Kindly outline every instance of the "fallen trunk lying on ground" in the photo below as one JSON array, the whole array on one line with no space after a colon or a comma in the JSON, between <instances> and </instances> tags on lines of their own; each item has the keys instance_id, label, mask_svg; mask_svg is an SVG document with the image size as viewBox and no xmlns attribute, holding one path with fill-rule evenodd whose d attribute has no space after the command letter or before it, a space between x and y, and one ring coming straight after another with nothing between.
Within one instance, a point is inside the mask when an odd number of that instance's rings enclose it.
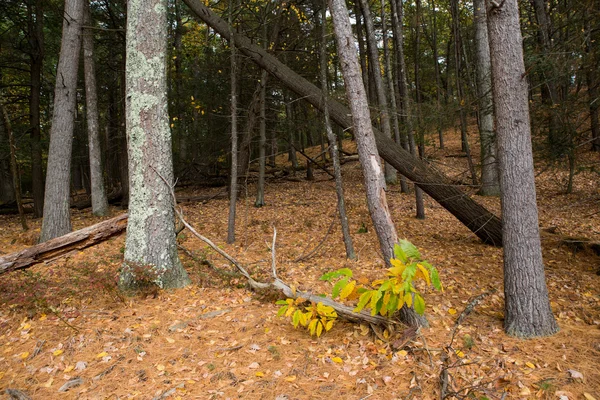
<instances>
[{"instance_id":1,"label":"fallen trunk lying on ground","mask_svg":"<svg viewBox=\"0 0 600 400\"><path fill-rule=\"evenodd\" d=\"M387 137L374 127L379 155L401 173L416 184L458 219L485 243L497 246L502 245L502 229L500 219L472 199L460 189L453 185L448 177L435 170L403 149L391 139ZM324 109L322 91L310 82L296 73L263 49L253 44L250 39L240 34L235 34L235 44L241 52L278 79L288 88L320 110ZM219 17L199 0L184 0L193 13L223 37L229 41L231 30L226 22ZM332 119L344 129L351 129L352 125L350 110L340 103L328 97L327 104Z\"/></svg>"},{"instance_id":2,"label":"fallen trunk lying on ground","mask_svg":"<svg viewBox=\"0 0 600 400\"><path fill-rule=\"evenodd\" d=\"M45 242L5 256L0 257L0 274L30 267L36 264L56 258L74 250L81 250L97 244L110 238L120 233L126 229L128 214L123 214L116 217L82 229L70 233Z\"/></svg>"}]
</instances>

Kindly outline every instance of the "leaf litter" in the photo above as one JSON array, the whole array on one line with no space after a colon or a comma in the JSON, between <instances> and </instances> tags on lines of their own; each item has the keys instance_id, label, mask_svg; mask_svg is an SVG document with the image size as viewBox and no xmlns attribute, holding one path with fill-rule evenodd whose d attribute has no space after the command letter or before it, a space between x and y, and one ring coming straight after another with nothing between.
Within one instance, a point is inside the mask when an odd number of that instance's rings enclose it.
<instances>
[{"instance_id":1,"label":"leaf litter","mask_svg":"<svg viewBox=\"0 0 600 400\"><path fill-rule=\"evenodd\" d=\"M414 220L414 199L394 186L388 189L388 200L399 235L417 245L426 258L439 269L445 292L424 291L430 327L414 331L398 329L385 342L367 326L340 321L318 339L277 317L273 296L251 293L240 276L221 272L234 270L211 249L183 231L178 240L196 259L181 251L180 256L194 284L173 292L160 292L158 296L123 298L116 290L115 281L122 258L124 235L89 249L28 270L3 275L0 285L0 388L22 391L32 398L90 399L107 398L177 398L316 399L323 398L438 399L442 356L450 342L456 319L471 299L494 288L499 289L477 305L459 327L448 358L448 391L464 397L470 389L474 396L499 399L559 398L564 399L600 399L600 296L599 257L561 245L560 236L597 240L600 233L600 209L599 195L596 175L582 173L576 176L574 194L562 195L564 171L537 175L540 226L556 233L543 233L544 258L551 305L561 329L555 336L524 341L503 334L502 250L484 245L441 206L426 198L426 220ZM249 196L238 203L237 243L226 245L227 201L216 199L204 204L184 204L187 221L262 278L270 275L272 226L278 228L277 261L278 275L298 289L320 293L331 292L331 287L318 279L324 273L346 267L353 270L357 279L374 280L386 272L365 202L359 163L346 163L343 170L349 219L358 261L345 260L340 228L336 225L317 252L310 254L329 230L336 212L335 187L328 177L315 169L315 181L271 179L266 182L266 207L253 208L253 185L247 186ZM21 233L17 217L0 215L2 252L8 253L28 247L39 233L41 220L30 220L31 232ZM73 211L73 224L76 229L101 221L86 211ZM499 214L499 199L477 198L479 202ZM449 162L440 149L431 156L446 163L463 162L453 157ZM186 190L185 195L211 194L214 189ZM461 145L454 137L446 153ZM451 174L457 166L439 166Z\"/></svg>"}]
</instances>

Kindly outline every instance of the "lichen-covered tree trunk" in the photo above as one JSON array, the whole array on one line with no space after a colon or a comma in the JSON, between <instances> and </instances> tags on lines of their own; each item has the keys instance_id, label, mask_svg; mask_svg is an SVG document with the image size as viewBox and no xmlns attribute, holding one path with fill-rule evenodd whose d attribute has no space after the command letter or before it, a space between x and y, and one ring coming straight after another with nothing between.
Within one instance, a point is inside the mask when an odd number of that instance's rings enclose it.
<instances>
[{"instance_id":1,"label":"lichen-covered tree trunk","mask_svg":"<svg viewBox=\"0 0 600 400\"><path fill-rule=\"evenodd\" d=\"M504 254L505 329L508 334L521 337L532 337L550 335L556 332L558 328L550 307L542 257L538 222L528 103L528 87L523 59L522 38L519 21L519 12L517 0L505 0L499 6L492 0L485 0L489 11L488 22L492 67L494 100L500 173Z\"/></svg>"},{"instance_id":2,"label":"lichen-covered tree trunk","mask_svg":"<svg viewBox=\"0 0 600 400\"><path fill-rule=\"evenodd\" d=\"M173 167L169 118L167 107L166 60L167 44L167 0L128 0L126 75L126 121L128 142L129 180L130 184L129 215L124 260L118 286L125 291L134 291L144 286L155 285L164 288L178 288L189 284L189 279L178 258L175 233L173 199L170 193L173 177Z\"/></svg>"},{"instance_id":3,"label":"lichen-covered tree trunk","mask_svg":"<svg viewBox=\"0 0 600 400\"><path fill-rule=\"evenodd\" d=\"M476 60L478 108L478 120L479 124L481 171L481 186L479 192L480 195L489 196L498 196L500 192L497 161L496 141L494 129L492 92L491 83L491 66L487 26L487 15L485 7L485 0L473 0L475 26Z\"/></svg>"},{"instance_id":4,"label":"lichen-covered tree trunk","mask_svg":"<svg viewBox=\"0 0 600 400\"><path fill-rule=\"evenodd\" d=\"M92 214L99 216L107 216L109 211L103 176L98 117L98 107L94 52L93 36L92 31L88 29L83 33L83 48L84 70L86 97L86 104L90 171L91 194L92 206ZM84 2L84 11L83 20L85 26L90 26L92 22L91 19L90 6L88 0L80 0Z\"/></svg>"},{"instance_id":5,"label":"lichen-covered tree trunk","mask_svg":"<svg viewBox=\"0 0 600 400\"><path fill-rule=\"evenodd\" d=\"M71 232L70 209L70 185L71 153L73 140L77 82L78 63L81 46L81 30L83 14L83 0L65 0L61 46L56 75L53 112L48 159L44 203L43 220L40 238L40 243Z\"/></svg>"}]
</instances>

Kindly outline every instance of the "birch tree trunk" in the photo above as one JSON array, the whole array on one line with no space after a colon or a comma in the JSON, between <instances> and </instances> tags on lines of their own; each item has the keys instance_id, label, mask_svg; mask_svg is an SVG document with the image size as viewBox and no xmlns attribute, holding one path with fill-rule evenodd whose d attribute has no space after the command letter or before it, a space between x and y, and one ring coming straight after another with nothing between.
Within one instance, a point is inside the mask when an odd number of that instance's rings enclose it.
<instances>
[{"instance_id":1,"label":"birch tree trunk","mask_svg":"<svg viewBox=\"0 0 600 400\"><path fill-rule=\"evenodd\" d=\"M83 15L83 0L65 0L61 46L56 76L53 113L48 158L45 192L43 220L40 238L40 243L62 235L71 231L70 211L70 185L71 155L73 139L77 83L78 62L81 49L81 30Z\"/></svg>"},{"instance_id":2,"label":"birch tree trunk","mask_svg":"<svg viewBox=\"0 0 600 400\"><path fill-rule=\"evenodd\" d=\"M126 118L128 141L129 178L130 184L129 215L123 267L119 280L119 287L126 292L138 290L144 286L153 285L166 289L186 286L190 281L177 255L173 202L170 192L173 184L173 166L167 97L166 75L167 71L167 0L129 0L127 12L126 99Z\"/></svg>"},{"instance_id":3,"label":"birch tree trunk","mask_svg":"<svg viewBox=\"0 0 600 400\"><path fill-rule=\"evenodd\" d=\"M98 106L95 67L93 37L92 30L88 29L83 32L83 47L84 73L86 96L86 103L90 172L91 193L92 207L92 214L99 216L103 216L108 215L109 210L107 197L104 184L98 118ZM88 0L82 0L84 3L84 26L90 26L92 22L91 20L90 5Z\"/></svg>"},{"instance_id":4,"label":"birch tree trunk","mask_svg":"<svg viewBox=\"0 0 600 400\"><path fill-rule=\"evenodd\" d=\"M505 0L498 7L493 0L486 0L493 79L493 87L500 172L504 253L505 330L508 334L520 337L533 337L551 335L559 330L551 310L546 286L539 231L531 140L528 92L524 62L517 0Z\"/></svg>"},{"instance_id":5,"label":"birch tree trunk","mask_svg":"<svg viewBox=\"0 0 600 400\"><path fill-rule=\"evenodd\" d=\"M500 192L497 161L496 139L494 129L490 53L487 26L487 15L485 7L485 0L473 0L475 33L476 55L477 89L478 103L479 109L478 116L480 143L481 152L480 156L481 162L481 186L478 194L486 196L499 196Z\"/></svg>"}]
</instances>

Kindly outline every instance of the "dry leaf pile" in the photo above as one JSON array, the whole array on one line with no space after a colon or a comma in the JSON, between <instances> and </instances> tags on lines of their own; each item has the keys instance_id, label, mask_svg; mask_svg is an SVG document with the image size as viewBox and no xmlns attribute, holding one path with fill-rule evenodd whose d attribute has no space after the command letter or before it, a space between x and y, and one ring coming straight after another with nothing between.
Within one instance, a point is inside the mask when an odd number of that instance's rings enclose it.
<instances>
[{"instance_id":1,"label":"dry leaf pile","mask_svg":"<svg viewBox=\"0 0 600 400\"><path fill-rule=\"evenodd\" d=\"M430 327L416 331L399 329L383 341L388 332L373 332L369 327L340 321L318 340L276 316L275 296L253 293L223 258L184 230L178 241L186 250L179 253L194 284L174 292L147 293L134 298L123 298L114 287L122 257L124 235L79 253L25 271L2 275L0 282L0 389L18 389L34 399L135 399L327 399L438 399L440 374L445 367L449 375L447 392L456 392L456 398L499 399L600 399L600 281L598 256L564 245L560 239L568 236L600 241L600 203L596 175L577 175L574 194L564 196L564 172L548 171L537 176L541 227L551 230L543 236L546 273L552 306L561 329L554 337L524 341L503 334L502 250L481 244L477 238L431 199L426 199L427 220L414 220L414 196L400 193L396 185L388 190L388 199L399 234L418 246L424 256L439 269L445 292L425 291ZM344 164L344 178L351 231L359 260L347 261L337 223L334 184L325 173L315 169L315 182L274 177L266 183L266 207L253 208L253 184L248 184L248 196L238 203L237 243L225 245L228 200L212 200L204 204L184 204L185 217L197 230L221 246L260 278L270 275L272 226L278 227L277 267L280 277L300 289L324 294L332 289L318 279L323 273L344 267L352 268L356 277L371 280L381 277L385 268L366 206L359 163ZM5 254L32 245L41 221L30 221L34 233L21 233L17 217L1 216L0 250ZM460 169L463 160L443 157L461 144L450 140L451 149L434 153L435 161L449 173ZM483 300L458 328L454 322L472 298L492 289L498 290ZM86 210L73 212L74 230L100 221ZM499 213L499 199L477 198L489 208ZM189 195L208 194L217 189L198 189ZM319 250L302 261L294 261L310 253L323 240Z\"/></svg>"}]
</instances>

